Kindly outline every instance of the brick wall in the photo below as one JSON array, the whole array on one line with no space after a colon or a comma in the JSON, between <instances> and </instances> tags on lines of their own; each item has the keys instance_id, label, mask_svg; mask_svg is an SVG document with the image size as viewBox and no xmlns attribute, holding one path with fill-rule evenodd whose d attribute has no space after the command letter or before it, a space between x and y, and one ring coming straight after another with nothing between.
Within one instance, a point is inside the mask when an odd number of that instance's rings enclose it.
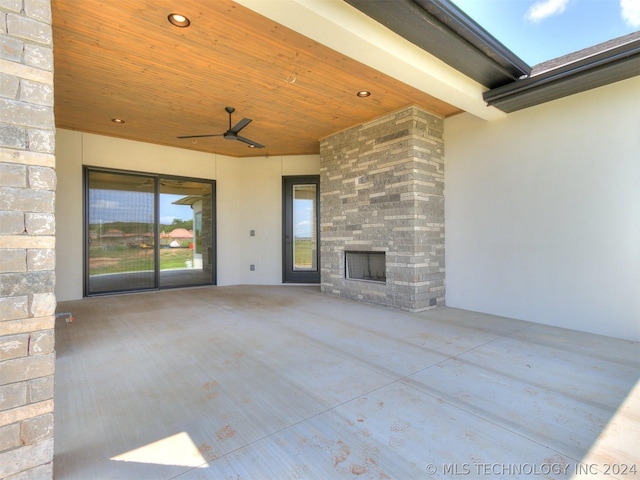
<instances>
[{"instance_id":1,"label":"brick wall","mask_svg":"<svg viewBox=\"0 0 640 480\"><path fill-rule=\"evenodd\" d=\"M321 288L324 293L415 311L423 310L444 304L444 196L443 119L414 106L323 139L320 145L321 169ZM345 251L384 251L386 259L386 283L345 279Z\"/></svg>"},{"instance_id":2,"label":"brick wall","mask_svg":"<svg viewBox=\"0 0 640 480\"><path fill-rule=\"evenodd\" d=\"M54 296L55 228L54 206L56 182L54 148L53 61L50 0L0 0L0 479L37 479L52 478L53 443L54 327L56 301Z\"/></svg>"}]
</instances>

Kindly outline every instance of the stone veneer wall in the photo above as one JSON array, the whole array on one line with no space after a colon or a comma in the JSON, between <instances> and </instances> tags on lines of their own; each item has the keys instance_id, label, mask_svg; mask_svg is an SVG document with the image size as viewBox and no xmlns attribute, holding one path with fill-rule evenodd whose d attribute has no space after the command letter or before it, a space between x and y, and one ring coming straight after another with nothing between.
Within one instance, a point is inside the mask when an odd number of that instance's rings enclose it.
<instances>
[{"instance_id":1,"label":"stone veneer wall","mask_svg":"<svg viewBox=\"0 0 640 480\"><path fill-rule=\"evenodd\" d=\"M320 145L321 167L320 171L321 201L321 288L324 293L415 311L420 311L444 304L445 277L444 254L444 196L443 119L416 107L411 107L322 139ZM386 283L345 279L345 251L386 251Z\"/></svg>"},{"instance_id":2,"label":"stone veneer wall","mask_svg":"<svg viewBox=\"0 0 640 480\"><path fill-rule=\"evenodd\" d=\"M55 302L54 289L55 235L54 201L56 181L54 152L53 67L51 12L49 0L0 0L0 479L52 479L53 443L54 344Z\"/></svg>"},{"instance_id":3,"label":"stone veneer wall","mask_svg":"<svg viewBox=\"0 0 640 480\"><path fill-rule=\"evenodd\" d=\"M203 271L208 274L212 274L212 269L215 268L212 261L213 253L213 240L212 235L213 235L211 226L213 226L215 219L213 218L212 203L212 195L203 195L202 220L202 225L209 227L202 230L202 249ZM211 187L215 189L215 184Z\"/></svg>"}]
</instances>

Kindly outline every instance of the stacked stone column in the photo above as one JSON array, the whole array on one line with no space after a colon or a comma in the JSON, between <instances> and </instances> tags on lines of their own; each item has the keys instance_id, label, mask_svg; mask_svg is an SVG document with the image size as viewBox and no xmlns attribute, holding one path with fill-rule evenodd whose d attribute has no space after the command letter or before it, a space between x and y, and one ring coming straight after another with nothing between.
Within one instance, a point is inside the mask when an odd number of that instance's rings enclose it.
<instances>
[{"instance_id":1,"label":"stacked stone column","mask_svg":"<svg viewBox=\"0 0 640 480\"><path fill-rule=\"evenodd\" d=\"M54 147L53 64L50 0L1 0L0 5L0 479L28 479L52 478L53 443L54 341L55 306L54 283L55 253L55 218L54 205L56 184Z\"/></svg>"},{"instance_id":2,"label":"stacked stone column","mask_svg":"<svg viewBox=\"0 0 640 480\"><path fill-rule=\"evenodd\" d=\"M416 107L410 107L323 139L320 145L321 169L321 288L324 293L415 311L420 311L444 304L445 273L444 256L444 170L443 119ZM386 265L386 283L345 279L344 260L346 251L385 251Z\"/></svg>"}]
</instances>

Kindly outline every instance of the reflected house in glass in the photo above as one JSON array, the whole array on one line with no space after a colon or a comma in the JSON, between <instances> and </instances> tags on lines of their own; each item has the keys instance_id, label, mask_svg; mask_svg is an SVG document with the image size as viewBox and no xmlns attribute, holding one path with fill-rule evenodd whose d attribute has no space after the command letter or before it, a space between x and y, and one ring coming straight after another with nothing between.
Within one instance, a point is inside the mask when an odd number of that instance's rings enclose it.
<instances>
[{"instance_id":1,"label":"reflected house in glass","mask_svg":"<svg viewBox=\"0 0 640 480\"><path fill-rule=\"evenodd\" d=\"M202 215L203 205L202 196L189 195L173 202L174 205L190 205L193 212L193 223L194 229L190 231L180 228L173 230L168 236L173 240L181 241L184 240L189 240L189 246L193 253L192 268L203 269L202 252Z\"/></svg>"},{"instance_id":2,"label":"reflected house in glass","mask_svg":"<svg viewBox=\"0 0 640 480\"><path fill-rule=\"evenodd\" d=\"M189 247L193 241L193 231L182 228L176 228L170 232L167 236L169 240L169 245L173 247L173 246L184 247Z\"/></svg>"}]
</instances>

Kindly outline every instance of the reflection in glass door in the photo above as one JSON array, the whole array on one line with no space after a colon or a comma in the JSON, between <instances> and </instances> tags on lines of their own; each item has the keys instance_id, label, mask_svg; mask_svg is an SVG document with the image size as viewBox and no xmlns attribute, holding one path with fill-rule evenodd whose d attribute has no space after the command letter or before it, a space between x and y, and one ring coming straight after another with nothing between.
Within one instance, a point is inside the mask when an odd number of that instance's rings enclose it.
<instances>
[{"instance_id":1,"label":"reflection in glass door","mask_svg":"<svg viewBox=\"0 0 640 480\"><path fill-rule=\"evenodd\" d=\"M86 229L88 246L87 257L86 294L92 294L126 290L139 290L155 288L155 257L154 253L155 223L155 203L154 198L155 178L148 176L88 170L87 175L87 190L88 220Z\"/></svg>"},{"instance_id":2,"label":"reflection in glass door","mask_svg":"<svg viewBox=\"0 0 640 480\"><path fill-rule=\"evenodd\" d=\"M284 177L283 184L284 219L283 282L310 283L320 283L318 238L319 180L318 176L304 176L302 177Z\"/></svg>"},{"instance_id":3,"label":"reflection in glass door","mask_svg":"<svg viewBox=\"0 0 640 480\"><path fill-rule=\"evenodd\" d=\"M214 283L214 183L174 177L161 177L142 174L86 169L86 228L85 295L116 292L209 284Z\"/></svg>"},{"instance_id":4,"label":"reflection in glass door","mask_svg":"<svg viewBox=\"0 0 640 480\"><path fill-rule=\"evenodd\" d=\"M212 184L208 183L178 179L160 178L160 287L196 285L211 283L212 275L212 253L213 249L212 226Z\"/></svg>"}]
</instances>

